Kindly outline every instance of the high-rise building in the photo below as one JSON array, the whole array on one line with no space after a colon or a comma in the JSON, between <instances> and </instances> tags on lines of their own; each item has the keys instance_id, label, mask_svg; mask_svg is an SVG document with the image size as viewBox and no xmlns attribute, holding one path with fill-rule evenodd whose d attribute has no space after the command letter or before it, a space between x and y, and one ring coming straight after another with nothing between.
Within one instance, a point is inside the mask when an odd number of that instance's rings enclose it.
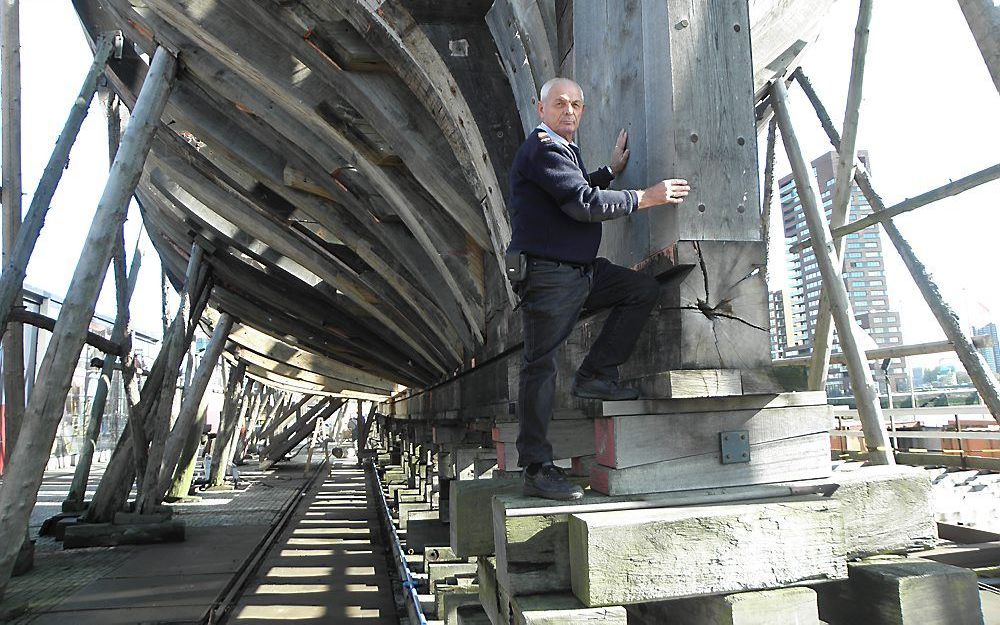
<instances>
[{"instance_id":1,"label":"high-rise building","mask_svg":"<svg viewBox=\"0 0 1000 625\"><path fill-rule=\"evenodd\" d=\"M991 347L981 348L978 350L983 356L991 370L995 375L998 371L998 364L1000 364L1000 336L999 338L996 324L991 322L981 327L972 326L972 335L981 335L986 334L992 336L993 344Z\"/></svg>"},{"instance_id":2,"label":"high-rise building","mask_svg":"<svg viewBox=\"0 0 1000 625\"><path fill-rule=\"evenodd\" d=\"M879 346L899 345L902 341L898 312L889 310L880 228L877 224L856 233L848 234L845 240L843 276L854 315L860 326L869 333ZM812 339L818 314L822 281L814 251L808 247L798 252L789 252L787 259L789 267L789 298L797 303L793 321L794 333L802 337L800 347L787 355L804 355L812 352ZM778 182L786 242L791 246L810 237L794 178L790 174ZM812 172L819 186L820 198L826 217L830 218L838 156L836 152L830 152L812 161ZM832 395L851 393L846 367L832 364L829 373L827 391ZM871 213L872 208L857 186L852 184L848 221L855 221ZM889 383L894 393L908 389L903 359L893 359L888 368ZM886 383L880 363L872 363L876 380L883 389ZM859 150L858 158L870 170L868 152ZM840 351L835 335L834 351Z\"/></svg>"},{"instance_id":3,"label":"high-rise building","mask_svg":"<svg viewBox=\"0 0 1000 625\"><path fill-rule=\"evenodd\" d=\"M772 359L778 359L787 357L790 350L795 350L802 344L803 338L795 323L795 309L796 303L781 290L769 291L769 312L771 335L771 351Z\"/></svg>"}]
</instances>

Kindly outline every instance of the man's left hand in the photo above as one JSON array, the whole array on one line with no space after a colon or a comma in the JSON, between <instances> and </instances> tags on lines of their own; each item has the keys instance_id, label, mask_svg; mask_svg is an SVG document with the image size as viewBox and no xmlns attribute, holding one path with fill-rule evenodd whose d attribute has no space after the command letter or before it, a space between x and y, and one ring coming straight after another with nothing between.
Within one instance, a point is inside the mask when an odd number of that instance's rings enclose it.
<instances>
[{"instance_id":1,"label":"man's left hand","mask_svg":"<svg viewBox=\"0 0 1000 625\"><path fill-rule=\"evenodd\" d=\"M624 128L620 130L613 152L610 164L611 169L616 178L625 168L628 161L630 152L627 146L628 136L627 132Z\"/></svg>"}]
</instances>

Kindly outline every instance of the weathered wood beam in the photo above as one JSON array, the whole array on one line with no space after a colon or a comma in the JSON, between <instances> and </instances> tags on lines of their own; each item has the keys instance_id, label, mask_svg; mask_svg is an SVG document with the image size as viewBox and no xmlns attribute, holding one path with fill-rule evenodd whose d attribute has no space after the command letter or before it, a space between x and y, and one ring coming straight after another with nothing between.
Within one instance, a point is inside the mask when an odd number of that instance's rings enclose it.
<instances>
[{"instance_id":1,"label":"weathered wood beam","mask_svg":"<svg viewBox=\"0 0 1000 625\"><path fill-rule=\"evenodd\" d=\"M57 320L42 314L20 308L12 310L9 318L12 322L25 323L51 332L55 328ZM85 343L107 354L118 356L123 355L124 349L122 344L89 331L86 335Z\"/></svg>"},{"instance_id":2,"label":"weathered wood beam","mask_svg":"<svg viewBox=\"0 0 1000 625\"><path fill-rule=\"evenodd\" d=\"M249 114L228 115L233 103L223 102L189 81L179 85L176 92L178 105L171 113L185 122L199 140L206 142L209 156L215 164L230 171L238 170L261 183L272 193L302 210L327 228L340 233L348 246L378 272L382 272L387 282L394 285L406 284L415 287L408 292L401 292L405 299L412 299L415 305L423 299L430 299L445 312L453 328L460 329L465 325L462 314L428 257L401 224L378 220L362 200L311 160L302 150L270 126ZM466 344L471 340L471 334L460 332ZM295 177L289 178L288 172L297 167ZM420 286L430 297L419 295ZM285 157L299 160L286 163Z\"/></svg>"},{"instance_id":3,"label":"weathered wood beam","mask_svg":"<svg viewBox=\"0 0 1000 625\"><path fill-rule=\"evenodd\" d=\"M159 486L159 475L165 449L165 442L169 434L172 407L175 399L178 372L181 362L193 339L193 319L201 315L197 311L203 301L207 301L209 288L198 278L205 272L202 263L204 254L202 246L197 242L192 245L179 304L170 328L161 345L161 351L166 350L164 377L158 392L156 410L150 412L146 420L147 438L151 440L145 471L141 480L142 487L138 494L137 503L141 502L148 508L150 500L157 499L156 492ZM196 300L200 304L191 304ZM188 332L189 325L192 329Z\"/></svg>"},{"instance_id":4,"label":"weathered wood beam","mask_svg":"<svg viewBox=\"0 0 1000 625\"><path fill-rule=\"evenodd\" d=\"M866 350L864 359L874 361L937 353L955 352L955 345L949 341L938 341L915 344L884 347ZM772 361L773 366L801 366L808 365L811 359L810 355L798 357L785 358ZM978 349L993 346L991 335L976 335L971 338L974 347ZM830 362L834 364L846 364L847 360L842 353L836 353L831 356Z\"/></svg>"},{"instance_id":5,"label":"weathered wood beam","mask_svg":"<svg viewBox=\"0 0 1000 625\"><path fill-rule=\"evenodd\" d=\"M957 0L963 12L982 55L996 88L1000 93L1000 5L991 0Z\"/></svg>"},{"instance_id":6,"label":"weathered wood beam","mask_svg":"<svg viewBox=\"0 0 1000 625\"><path fill-rule=\"evenodd\" d=\"M93 316L102 281L112 254L115 239L126 212L129 199L133 193L156 127L160 125L160 115L168 98L175 74L176 58L162 47L154 54L150 69L100 201L76 271L71 282L55 329L38 374L38 388L45 392L35 393L29 402L19 445L12 457L11 468L0 491L0 594L5 590L42 479L50 447L63 414L65 398L85 340L86 330Z\"/></svg>"},{"instance_id":7,"label":"weathered wood beam","mask_svg":"<svg viewBox=\"0 0 1000 625\"><path fill-rule=\"evenodd\" d=\"M853 173L856 157L856 144L865 65L873 5L872 0L861 0L856 28L851 70L841 143L839 147L829 226L831 230L847 223L853 186ZM839 287L821 283L818 313L812 341L812 358L808 374L808 389L825 391L833 339L833 328L831 324L831 309L829 289ZM833 237L837 268L843 268L845 239Z\"/></svg>"},{"instance_id":8,"label":"weathered wood beam","mask_svg":"<svg viewBox=\"0 0 1000 625\"><path fill-rule=\"evenodd\" d=\"M18 0L3 0L0 4L0 29L2 36L0 43L0 62L2 75L1 98L2 115L2 186L0 192L2 203L2 255L5 268L8 264L16 265L17 252L16 243L22 220L21 136L20 6ZM0 303L0 333L10 333L3 341L4 437L0 453L0 464L4 470L16 446L24 416L25 396L24 381L23 326L17 322L8 325L9 311L14 304L21 305L23 277L4 271L3 281L6 285L0 292L5 297ZM0 598L4 583L0 569ZM28 265L25 257L23 265Z\"/></svg>"},{"instance_id":9,"label":"weathered wood beam","mask_svg":"<svg viewBox=\"0 0 1000 625\"><path fill-rule=\"evenodd\" d=\"M171 172L174 180L183 184L187 191L225 219L237 226L241 232L263 241L279 252L286 240L293 248L300 247L315 253L310 257L314 262L306 265L306 259L290 254L285 254L310 268L329 266L338 278L334 284L349 295L356 293L351 299L374 317L379 318L367 307L369 301L378 298L384 300L376 309L387 308L394 313L395 325L404 325L411 334L426 335L428 343L432 340L441 345L457 360L461 358L457 348L458 336L434 307L415 308L415 312L427 314L430 318L423 327L413 329L407 317L411 309L404 299L397 297L394 290L371 280L372 276L357 272L335 255L312 242L296 241L296 236L283 236L287 225L271 217L264 210L259 213L252 208L256 206L255 199L246 197L228 178L197 150L170 131L164 129L155 148L162 146L184 160L175 160L162 151L163 160L159 161ZM190 174L183 164L189 165L205 178ZM187 202L188 209L198 209Z\"/></svg>"},{"instance_id":10,"label":"weathered wood beam","mask_svg":"<svg viewBox=\"0 0 1000 625\"><path fill-rule=\"evenodd\" d=\"M843 352L849 360L848 368L864 429L873 464L894 464L892 450L886 438L877 390L870 370L860 351L853 327L853 314L841 274L838 256L830 239L829 230L817 201L820 196L807 164L801 152L788 111L787 94L783 81L776 81L772 87L772 101L787 154L790 161L811 235L825 243L816 255L824 283L830 285L831 306Z\"/></svg>"},{"instance_id":11,"label":"weathered wood beam","mask_svg":"<svg viewBox=\"0 0 1000 625\"><path fill-rule=\"evenodd\" d=\"M334 414L343 404L346 400L329 398L318 413L308 419L302 419L287 430L287 434L276 438L269 447L262 452L260 462L261 469L266 470L278 462L297 445L310 435L317 422L324 421Z\"/></svg>"},{"instance_id":12,"label":"weathered wood beam","mask_svg":"<svg viewBox=\"0 0 1000 625\"><path fill-rule=\"evenodd\" d=\"M114 373L114 366L117 359L114 355L107 355L104 360L91 406L90 420L87 424L86 439L78 457L73 479L62 507L79 506L83 502L93 457L100 433L109 389ZM121 344L126 340L129 324L129 304L138 279L138 272L141 265L141 255L137 242L132 258L132 262L127 274L125 264L124 234L123 227L119 232L112 261L118 307L115 321L111 335L112 342ZM124 361L127 352L121 356Z\"/></svg>"},{"instance_id":13,"label":"weathered wood beam","mask_svg":"<svg viewBox=\"0 0 1000 625\"><path fill-rule=\"evenodd\" d=\"M214 443L212 456L213 462L208 478L208 486L222 486L233 454L238 425L240 421L240 409L246 405L247 395L251 382L244 384L246 365L243 361L234 367L230 367L220 419L219 429Z\"/></svg>"},{"instance_id":14,"label":"weathered wood beam","mask_svg":"<svg viewBox=\"0 0 1000 625\"><path fill-rule=\"evenodd\" d=\"M192 430L200 411L205 391L225 346L229 331L234 321L233 316L223 312L217 323L189 387L185 391L184 397L176 420L165 443L162 461L159 471L156 490L146 489L145 498L139 501L140 512L151 512L152 507L159 504L170 487L180 460L185 443L192 435L200 436L201 432Z\"/></svg>"}]
</instances>

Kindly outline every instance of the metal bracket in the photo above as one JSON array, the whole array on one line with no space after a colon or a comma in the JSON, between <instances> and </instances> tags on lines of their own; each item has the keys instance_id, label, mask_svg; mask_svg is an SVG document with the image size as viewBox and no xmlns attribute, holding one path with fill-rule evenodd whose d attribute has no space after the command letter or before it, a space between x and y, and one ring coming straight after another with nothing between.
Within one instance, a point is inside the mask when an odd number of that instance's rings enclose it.
<instances>
[{"instance_id":1,"label":"metal bracket","mask_svg":"<svg viewBox=\"0 0 1000 625\"><path fill-rule=\"evenodd\" d=\"M751 459L751 454L749 436L749 432L746 430L738 431L726 431L720 432L720 460L721 464L749 463Z\"/></svg>"}]
</instances>

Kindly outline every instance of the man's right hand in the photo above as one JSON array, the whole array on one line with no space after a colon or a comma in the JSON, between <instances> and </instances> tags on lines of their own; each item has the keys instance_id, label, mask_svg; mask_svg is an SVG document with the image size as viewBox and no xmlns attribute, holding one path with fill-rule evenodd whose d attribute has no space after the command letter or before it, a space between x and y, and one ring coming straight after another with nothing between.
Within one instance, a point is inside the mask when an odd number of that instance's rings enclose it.
<instances>
[{"instance_id":1,"label":"man's right hand","mask_svg":"<svg viewBox=\"0 0 1000 625\"><path fill-rule=\"evenodd\" d=\"M654 206L666 204L680 204L690 191L690 187L687 181L683 179L665 179L654 185L643 190L636 191L639 200L638 209L641 210Z\"/></svg>"}]
</instances>

